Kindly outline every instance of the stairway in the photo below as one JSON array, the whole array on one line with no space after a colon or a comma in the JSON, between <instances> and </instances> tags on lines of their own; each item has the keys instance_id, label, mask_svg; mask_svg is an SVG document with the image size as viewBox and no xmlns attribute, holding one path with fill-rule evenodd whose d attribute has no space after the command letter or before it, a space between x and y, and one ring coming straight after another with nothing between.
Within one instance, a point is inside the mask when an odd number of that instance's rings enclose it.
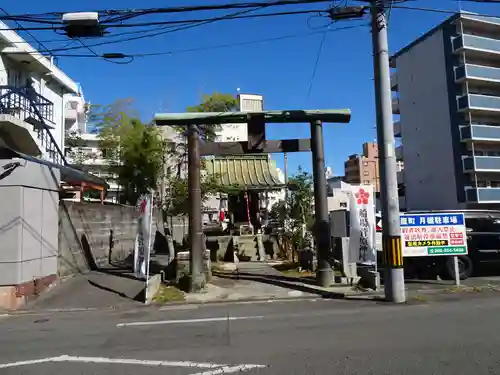
<instances>
[{"instance_id":1,"label":"stairway","mask_svg":"<svg viewBox=\"0 0 500 375\"><path fill-rule=\"evenodd\" d=\"M54 104L43 96L35 92L33 88L24 87L0 86L0 114L7 114L17 118L31 125L32 129L30 133L38 146L42 155L38 158L61 165L67 165L67 162L50 129L54 128L49 124L53 122Z\"/></svg>"}]
</instances>

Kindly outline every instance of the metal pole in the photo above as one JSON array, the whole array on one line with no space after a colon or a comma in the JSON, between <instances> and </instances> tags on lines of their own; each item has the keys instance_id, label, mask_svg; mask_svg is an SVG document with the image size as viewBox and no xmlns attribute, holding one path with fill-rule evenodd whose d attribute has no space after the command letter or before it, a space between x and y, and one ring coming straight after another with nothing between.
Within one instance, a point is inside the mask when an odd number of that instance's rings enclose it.
<instances>
[{"instance_id":1,"label":"metal pole","mask_svg":"<svg viewBox=\"0 0 500 375\"><path fill-rule=\"evenodd\" d=\"M403 264L399 220L399 204L395 150L395 146L392 116L392 96L390 82L390 68L389 63L387 25L382 1L372 0L371 5L373 53L377 130L377 134L379 149L380 189L383 230L382 236L383 240L383 249L385 268L384 286L386 301L400 303L406 302Z\"/></svg>"},{"instance_id":2,"label":"metal pole","mask_svg":"<svg viewBox=\"0 0 500 375\"><path fill-rule=\"evenodd\" d=\"M322 121L315 121L311 123L311 141L314 187L315 215L315 223L314 230L317 253L318 264L316 274L318 285L325 287L331 286L334 282L334 275L332 266L329 261L330 255L330 228L328 220L327 195L327 185L325 173L325 165Z\"/></svg>"},{"instance_id":3,"label":"metal pole","mask_svg":"<svg viewBox=\"0 0 500 375\"><path fill-rule=\"evenodd\" d=\"M205 286L205 276L203 270L203 248L203 237L201 215L202 208L201 191L201 172L200 149L200 138L198 126L194 125L188 125L188 180L189 210L189 227L190 249L190 292L200 292Z\"/></svg>"},{"instance_id":4,"label":"metal pole","mask_svg":"<svg viewBox=\"0 0 500 375\"><path fill-rule=\"evenodd\" d=\"M458 288L460 285L460 276L459 267L458 256L454 256L453 258L454 268L454 272L455 284Z\"/></svg>"}]
</instances>

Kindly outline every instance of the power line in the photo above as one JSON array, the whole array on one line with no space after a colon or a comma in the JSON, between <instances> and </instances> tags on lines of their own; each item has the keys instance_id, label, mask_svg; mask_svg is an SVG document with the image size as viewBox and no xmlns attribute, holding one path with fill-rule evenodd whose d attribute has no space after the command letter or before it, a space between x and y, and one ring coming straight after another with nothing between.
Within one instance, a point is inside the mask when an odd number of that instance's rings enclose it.
<instances>
[{"instance_id":1,"label":"power line","mask_svg":"<svg viewBox=\"0 0 500 375\"><path fill-rule=\"evenodd\" d=\"M31 33L27 30L23 28L23 27L19 22L15 21L14 21L20 28L20 29L24 31L36 42L42 47L46 49L48 48ZM5 9L0 7L0 11L2 11L5 15L9 16L9 14Z\"/></svg>"},{"instance_id":2,"label":"power line","mask_svg":"<svg viewBox=\"0 0 500 375\"><path fill-rule=\"evenodd\" d=\"M126 57L132 57L136 58L160 56L165 55L172 55L184 53L188 53L204 51L227 48L232 48L254 44L277 41L322 34L347 30L365 26L368 24L359 24L357 25L353 25L331 29L311 32L308 33L292 34L269 38L233 43L215 45L203 47L157 52L129 54L123 56ZM61 57L90 58L95 58L96 56L88 54L83 55L73 54L56 54L56 56ZM99 58L104 57L100 55Z\"/></svg>"},{"instance_id":3,"label":"power line","mask_svg":"<svg viewBox=\"0 0 500 375\"><path fill-rule=\"evenodd\" d=\"M256 8L252 9L247 9L243 11L234 12L221 17L217 17L209 19L195 23L186 25L157 32L149 34L141 35L133 37L126 38L119 40L110 41L106 41L88 45L88 47L95 47L105 45L125 42L143 39L175 32L184 30L204 25L223 20L227 19L231 19L238 16L255 11L261 8ZM76 47L60 48L54 48L50 50L52 53L57 52L62 52L81 49L87 47L81 46L74 46ZM44 52L43 50L38 52Z\"/></svg>"},{"instance_id":4,"label":"power line","mask_svg":"<svg viewBox=\"0 0 500 375\"><path fill-rule=\"evenodd\" d=\"M311 76L307 94L306 101L308 101L310 97L312 90L314 81L319 63L323 49L323 46L326 39L327 33L327 31L324 31L321 39L316 58L313 69L313 71Z\"/></svg>"},{"instance_id":5,"label":"power line","mask_svg":"<svg viewBox=\"0 0 500 375\"><path fill-rule=\"evenodd\" d=\"M101 16L120 16L102 21L102 23L113 22L117 22L140 16L154 14L162 14L183 13L199 11L238 9L244 9L260 7L268 7L292 5L297 5L332 2L329 0L276 0L278 1L257 2L235 3L204 5L185 6L156 8L112 10L93 10ZM50 16L55 17L53 24L60 22L61 16L66 13L76 13L74 12L48 12L40 14L27 14L4 17L2 19L16 21L29 22L50 23L50 20L38 18L35 17Z\"/></svg>"},{"instance_id":6,"label":"power line","mask_svg":"<svg viewBox=\"0 0 500 375\"><path fill-rule=\"evenodd\" d=\"M224 16L209 18L198 19L180 20L164 21L150 22L126 24L110 24L106 25L106 29L111 28L120 28L143 27L166 25L174 25L196 23L210 21L212 22L217 21L232 19L260 18L265 17L285 16L306 14L326 12L328 10L322 9L318 10L307 10L283 12L266 13L254 15L242 15L230 17ZM64 27L28 27L13 28L7 29L16 31L19 30L44 31L51 31L64 30Z\"/></svg>"}]
</instances>

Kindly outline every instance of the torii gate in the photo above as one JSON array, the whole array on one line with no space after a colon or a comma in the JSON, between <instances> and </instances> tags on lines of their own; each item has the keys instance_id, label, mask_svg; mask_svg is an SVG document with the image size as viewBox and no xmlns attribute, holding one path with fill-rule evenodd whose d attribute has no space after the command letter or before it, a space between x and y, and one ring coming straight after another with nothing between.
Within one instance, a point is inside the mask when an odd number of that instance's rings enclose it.
<instances>
[{"instance_id":1,"label":"torii gate","mask_svg":"<svg viewBox=\"0 0 500 375\"><path fill-rule=\"evenodd\" d=\"M194 113L176 113L156 114L154 120L157 126L188 126L188 185L190 206L189 211L190 261L190 292L197 292L204 288L206 282L203 270L203 248L201 185L201 167L200 162L201 156L216 155L227 155L294 152L312 151L315 210L315 224L314 233L316 241L318 265L316 273L318 285L328 287L334 283L334 277L332 259L330 255L330 230L327 205L327 185L325 173L325 167L323 137L322 127L324 122L339 123L350 123L351 112L348 108L340 110L286 110L251 112L216 112ZM248 123L248 142L200 143L199 125L219 125L229 123ZM311 123L311 139L266 140L265 133L265 123Z\"/></svg>"}]
</instances>

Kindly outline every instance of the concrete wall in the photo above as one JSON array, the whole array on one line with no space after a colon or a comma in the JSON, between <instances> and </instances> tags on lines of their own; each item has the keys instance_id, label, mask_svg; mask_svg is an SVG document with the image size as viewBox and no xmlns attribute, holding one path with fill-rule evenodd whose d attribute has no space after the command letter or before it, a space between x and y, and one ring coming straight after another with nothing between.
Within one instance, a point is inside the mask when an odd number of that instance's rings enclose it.
<instances>
[{"instance_id":1,"label":"concrete wall","mask_svg":"<svg viewBox=\"0 0 500 375\"><path fill-rule=\"evenodd\" d=\"M138 214L135 207L129 206L94 203L84 203L68 201L61 201L59 208L59 244L58 277L65 277L80 273L84 273L93 268L107 266L110 260L115 264L124 260L133 254L137 229L137 220ZM153 224L153 231L156 231L156 220Z\"/></svg>"},{"instance_id":2,"label":"concrete wall","mask_svg":"<svg viewBox=\"0 0 500 375\"><path fill-rule=\"evenodd\" d=\"M406 203L408 209L452 209L457 208L455 165L452 138L450 133L451 125L447 76L445 60L445 47L443 41L443 32L439 30L397 58L397 69L401 128L402 128L403 155L405 166Z\"/></svg>"}]
</instances>

